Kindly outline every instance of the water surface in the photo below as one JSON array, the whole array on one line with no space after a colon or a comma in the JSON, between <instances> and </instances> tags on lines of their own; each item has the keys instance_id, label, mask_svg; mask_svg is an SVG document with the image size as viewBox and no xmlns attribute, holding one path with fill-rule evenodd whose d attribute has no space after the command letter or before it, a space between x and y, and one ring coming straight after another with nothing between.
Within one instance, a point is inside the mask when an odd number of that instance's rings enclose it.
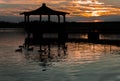
<instances>
[{"instance_id":1,"label":"water surface","mask_svg":"<svg viewBox=\"0 0 120 81\"><path fill-rule=\"evenodd\" d=\"M35 46L31 46L35 48L34 49L33 51L26 51L24 48L22 52L15 52L15 49L18 49L18 46L23 44L24 43L25 33L20 31L18 32L19 31L15 32L16 31L12 32L0 32L0 81L120 81L120 47L111 45L106 45L87 43L81 43L83 42L77 43L73 42L69 42L65 44L67 47L67 51L66 49L64 53L64 50L61 45L58 51L58 46L56 45L51 45L51 55L53 56L52 58L47 60L46 64L48 65L44 66L43 65L44 62L40 62L39 53L38 54L39 47ZM42 48L46 48L48 46L42 46Z\"/></svg>"}]
</instances>

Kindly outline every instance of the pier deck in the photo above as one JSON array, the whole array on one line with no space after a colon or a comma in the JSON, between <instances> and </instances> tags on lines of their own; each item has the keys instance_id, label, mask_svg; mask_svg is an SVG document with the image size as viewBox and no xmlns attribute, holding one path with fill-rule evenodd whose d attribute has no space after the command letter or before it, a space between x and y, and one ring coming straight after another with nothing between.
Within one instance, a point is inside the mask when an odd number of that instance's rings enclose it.
<instances>
[{"instance_id":1,"label":"pier deck","mask_svg":"<svg viewBox=\"0 0 120 81\"><path fill-rule=\"evenodd\" d=\"M120 40L111 40L99 39L99 35L102 34L106 34L104 33L111 34L120 34L120 23L118 22L105 22L89 23L91 22L87 23L83 22L85 23L51 23L45 22L41 23L37 22L31 22L33 23L28 23L27 22L26 27L25 29L28 34L28 37L27 37L31 44L38 44L42 43L40 44L51 42L56 42L60 43L65 42L88 42L95 43L106 44L110 44L119 45ZM88 39L69 39L68 36L69 33L87 33L88 35ZM58 33L58 38L46 38L48 39L43 38L43 34L46 33Z\"/></svg>"}]
</instances>

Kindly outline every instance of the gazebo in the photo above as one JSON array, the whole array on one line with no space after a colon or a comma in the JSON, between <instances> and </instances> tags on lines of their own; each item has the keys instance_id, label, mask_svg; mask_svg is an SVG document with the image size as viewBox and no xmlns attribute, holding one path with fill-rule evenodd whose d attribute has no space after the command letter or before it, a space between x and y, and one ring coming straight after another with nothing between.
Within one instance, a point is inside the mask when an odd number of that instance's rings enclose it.
<instances>
[{"instance_id":1,"label":"gazebo","mask_svg":"<svg viewBox=\"0 0 120 81\"><path fill-rule=\"evenodd\" d=\"M22 15L24 15L24 20L25 22L29 22L30 18L29 20L30 15L39 15L39 19L41 23L42 19L42 15L48 15L48 21L49 23L51 19L51 15L57 15L59 24L60 22L60 16L63 16L63 22L65 22L66 18L66 14L70 14L66 12L58 11L54 10L48 7L47 7L45 3L43 3L42 6L35 10L27 12L19 13Z\"/></svg>"}]
</instances>

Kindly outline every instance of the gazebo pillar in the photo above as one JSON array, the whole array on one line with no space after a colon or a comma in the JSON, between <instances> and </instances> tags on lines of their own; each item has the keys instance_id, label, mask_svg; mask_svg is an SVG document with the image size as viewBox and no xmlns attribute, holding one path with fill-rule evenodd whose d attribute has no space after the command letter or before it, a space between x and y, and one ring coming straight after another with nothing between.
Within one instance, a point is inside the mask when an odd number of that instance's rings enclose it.
<instances>
[{"instance_id":1,"label":"gazebo pillar","mask_svg":"<svg viewBox=\"0 0 120 81\"><path fill-rule=\"evenodd\" d=\"M63 22L65 23L66 22L66 18L64 14L63 16Z\"/></svg>"},{"instance_id":2,"label":"gazebo pillar","mask_svg":"<svg viewBox=\"0 0 120 81\"><path fill-rule=\"evenodd\" d=\"M29 15L27 15L26 18L26 22L29 22Z\"/></svg>"},{"instance_id":3,"label":"gazebo pillar","mask_svg":"<svg viewBox=\"0 0 120 81\"><path fill-rule=\"evenodd\" d=\"M24 15L24 21L26 24L26 17L28 16Z\"/></svg>"},{"instance_id":4,"label":"gazebo pillar","mask_svg":"<svg viewBox=\"0 0 120 81\"><path fill-rule=\"evenodd\" d=\"M42 19L42 15L39 16L39 20L41 23Z\"/></svg>"},{"instance_id":5,"label":"gazebo pillar","mask_svg":"<svg viewBox=\"0 0 120 81\"><path fill-rule=\"evenodd\" d=\"M24 22L29 22L29 16L31 15L24 15Z\"/></svg>"},{"instance_id":6,"label":"gazebo pillar","mask_svg":"<svg viewBox=\"0 0 120 81\"><path fill-rule=\"evenodd\" d=\"M58 23L60 23L60 15L56 15L58 16Z\"/></svg>"},{"instance_id":7,"label":"gazebo pillar","mask_svg":"<svg viewBox=\"0 0 120 81\"><path fill-rule=\"evenodd\" d=\"M50 15L48 15L48 22L50 22Z\"/></svg>"}]
</instances>

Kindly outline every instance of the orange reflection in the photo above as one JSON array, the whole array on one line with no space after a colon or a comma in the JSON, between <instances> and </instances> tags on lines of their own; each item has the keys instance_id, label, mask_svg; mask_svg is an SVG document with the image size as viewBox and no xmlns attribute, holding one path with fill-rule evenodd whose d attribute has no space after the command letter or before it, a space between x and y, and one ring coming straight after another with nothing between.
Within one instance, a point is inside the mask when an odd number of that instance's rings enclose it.
<instances>
[{"instance_id":1,"label":"orange reflection","mask_svg":"<svg viewBox=\"0 0 120 81\"><path fill-rule=\"evenodd\" d=\"M67 58L67 59L69 62L73 62L82 63L83 64L84 63L88 63L97 61L99 58L100 60L100 58L102 55L102 53L103 55L105 50L109 50L109 46L108 49L104 49L104 45L96 44L95 45L93 44L77 43L69 43L67 44L68 46L68 51L69 49L68 54L69 54Z\"/></svg>"},{"instance_id":2,"label":"orange reflection","mask_svg":"<svg viewBox=\"0 0 120 81\"><path fill-rule=\"evenodd\" d=\"M104 22L101 20L95 20L92 22Z\"/></svg>"}]
</instances>

